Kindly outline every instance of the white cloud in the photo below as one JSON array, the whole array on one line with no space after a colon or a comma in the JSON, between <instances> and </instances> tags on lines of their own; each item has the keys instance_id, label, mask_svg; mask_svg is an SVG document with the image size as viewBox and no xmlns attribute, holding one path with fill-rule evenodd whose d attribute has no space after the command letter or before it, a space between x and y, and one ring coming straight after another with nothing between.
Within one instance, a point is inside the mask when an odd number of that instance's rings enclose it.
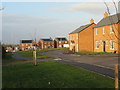
<instances>
[{"instance_id":1,"label":"white cloud","mask_svg":"<svg viewBox=\"0 0 120 90\"><path fill-rule=\"evenodd\" d=\"M35 31L36 29L36 36L37 40L38 40L43 37L51 37L53 38L59 36L68 36L68 33L70 33L70 31L74 30L78 25L79 27L79 23L77 22L73 23L75 22L63 22L60 20L56 18L42 17L32 17L19 15L9 14L10 15L6 14L8 15L3 15L2 28L2 38L4 42L5 43L9 44L10 43L20 43L18 42L22 39L34 39L35 37L34 38Z\"/></svg>"},{"instance_id":2,"label":"white cloud","mask_svg":"<svg viewBox=\"0 0 120 90\"><path fill-rule=\"evenodd\" d=\"M1 0L4 2L103 2L103 0ZM112 2L112 0L104 0L107 2ZM119 0L113 0L117 2Z\"/></svg>"},{"instance_id":3,"label":"white cloud","mask_svg":"<svg viewBox=\"0 0 120 90\"><path fill-rule=\"evenodd\" d=\"M87 3L83 2L85 3L74 4L66 7L60 8L54 8L53 10L57 11L66 12L82 12L94 14L102 14L107 11L107 9L104 3L103 2L97 3L99 2L85 2ZM107 2L108 8L109 6L110 11L112 14L116 12L115 11L114 4L109 2Z\"/></svg>"}]
</instances>

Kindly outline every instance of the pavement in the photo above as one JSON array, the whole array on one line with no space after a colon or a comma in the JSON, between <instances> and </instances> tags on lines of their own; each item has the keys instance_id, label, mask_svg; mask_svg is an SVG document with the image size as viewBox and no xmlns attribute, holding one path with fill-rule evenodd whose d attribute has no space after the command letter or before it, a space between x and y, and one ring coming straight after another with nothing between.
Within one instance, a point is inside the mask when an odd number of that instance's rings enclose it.
<instances>
[{"instance_id":1,"label":"pavement","mask_svg":"<svg viewBox=\"0 0 120 90\"><path fill-rule=\"evenodd\" d=\"M45 60L39 59L36 60L41 61L59 61L59 62L68 64L82 68L89 71L94 72L98 74L99 74L110 77L110 78L114 78L115 74L114 71L115 73L114 67L115 69L115 64L118 64L118 60L119 60L118 56L112 56L108 55L104 56L98 56L84 55L68 54L64 54L64 50L57 50L53 51L50 51L42 53L44 55L55 57L58 59ZM20 54L14 53L13 52L13 57L17 59L32 60L34 59L30 58L29 58L18 55ZM119 79L120 81L120 77L119 75Z\"/></svg>"}]
</instances>

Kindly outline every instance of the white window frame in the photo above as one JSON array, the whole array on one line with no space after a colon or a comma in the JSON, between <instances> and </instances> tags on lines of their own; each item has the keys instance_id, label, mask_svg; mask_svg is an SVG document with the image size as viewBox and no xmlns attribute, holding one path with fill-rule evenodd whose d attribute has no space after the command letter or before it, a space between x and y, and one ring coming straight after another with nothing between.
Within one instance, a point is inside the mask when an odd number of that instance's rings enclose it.
<instances>
[{"instance_id":1,"label":"white window frame","mask_svg":"<svg viewBox=\"0 0 120 90\"><path fill-rule=\"evenodd\" d=\"M45 48L47 48L46 44L44 47Z\"/></svg>"},{"instance_id":2,"label":"white window frame","mask_svg":"<svg viewBox=\"0 0 120 90\"><path fill-rule=\"evenodd\" d=\"M76 39L78 39L78 34L76 34Z\"/></svg>"},{"instance_id":3,"label":"white window frame","mask_svg":"<svg viewBox=\"0 0 120 90\"><path fill-rule=\"evenodd\" d=\"M63 43L61 42L63 41L59 41L59 44Z\"/></svg>"},{"instance_id":4,"label":"white window frame","mask_svg":"<svg viewBox=\"0 0 120 90\"><path fill-rule=\"evenodd\" d=\"M114 33L113 28L113 26L110 26L110 34L113 33Z\"/></svg>"},{"instance_id":5,"label":"white window frame","mask_svg":"<svg viewBox=\"0 0 120 90\"><path fill-rule=\"evenodd\" d=\"M103 34L105 34L105 28L103 26Z\"/></svg>"},{"instance_id":6,"label":"white window frame","mask_svg":"<svg viewBox=\"0 0 120 90\"><path fill-rule=\"evenodd\" d=\"M24 44L21 45L24 46Z\"/></svg>"},{"instance_id":7,"label":"white window frame","mask_svg":"<svg viewBox=\"0 0 120 90\"><path fill-rule=\"evenodd\" d=\"M96 49L99 49L99 45L98 47L99 43L98 40L97 42L96 40Z\"/></svg>"},{"instance_id":8,"label":"white window frame","mask_svg":"<svg viewBox=\"0 0 120 90\"><path fill-rule=\"evenodd\" d=\"M114 50L114 40L110 40L110 49L113 50Z\"/></svg>"},{"instance_id":9,"label":"white window frame","mask_svg":"<svg viewBox=\"0 0 120 90\"><path fill-rule=\"evenodd\" d=\"M96 29L96 35L98 35L99 31L98 33L98 29Z\"/></svg>"},{"instance_id":10,"label":"white window frame","mask_svg":"<svg viewBox=\"0 0 120 90\"><path fill-rule=\"evenodd\" d=\"M76 44L76 50L78 53L78 44Z\"/></svg>"}]
</instances>

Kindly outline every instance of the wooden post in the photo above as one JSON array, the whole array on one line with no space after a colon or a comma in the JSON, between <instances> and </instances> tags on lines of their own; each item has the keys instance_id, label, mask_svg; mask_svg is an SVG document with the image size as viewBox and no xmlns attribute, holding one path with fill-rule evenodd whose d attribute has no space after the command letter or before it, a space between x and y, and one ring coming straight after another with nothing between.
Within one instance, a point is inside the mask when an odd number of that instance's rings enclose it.
<instances>
[{"instance_id":1,"label":"wooden post","mask_svg":"<svg viewBox=\"0 0 120 90\"><path fill-rule=\"evenodd\" d=\"M34 50L33 53L34 65L36 66L37 65L36 54L36 50Z\"/></svg>"},{"instance_id":2,"label":"wooden post","mask_svg":"<svg viewBox=\"0 0 120 90\"><path fill-rule=\"evenodd\" d=\"M115 66L115 90L118 90L119 86L119 65L117 63Z\"/></svg>"}]
</instances>

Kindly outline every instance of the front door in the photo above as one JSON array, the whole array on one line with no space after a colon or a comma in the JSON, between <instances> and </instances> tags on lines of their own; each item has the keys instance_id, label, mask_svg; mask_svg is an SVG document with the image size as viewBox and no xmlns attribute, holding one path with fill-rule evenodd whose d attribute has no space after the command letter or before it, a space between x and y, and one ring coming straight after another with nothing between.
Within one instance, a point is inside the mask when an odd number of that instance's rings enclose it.
<instances>
[{"instance_id":1,"label":"front door","mask_svg":"<svg viewBox=\"0 0 120 90\"><path fill-rule=\"evenodd\" d=\"M106 43L107 42L103 41L103 52L106 52Z\"/></svg>"}]
</instances>

